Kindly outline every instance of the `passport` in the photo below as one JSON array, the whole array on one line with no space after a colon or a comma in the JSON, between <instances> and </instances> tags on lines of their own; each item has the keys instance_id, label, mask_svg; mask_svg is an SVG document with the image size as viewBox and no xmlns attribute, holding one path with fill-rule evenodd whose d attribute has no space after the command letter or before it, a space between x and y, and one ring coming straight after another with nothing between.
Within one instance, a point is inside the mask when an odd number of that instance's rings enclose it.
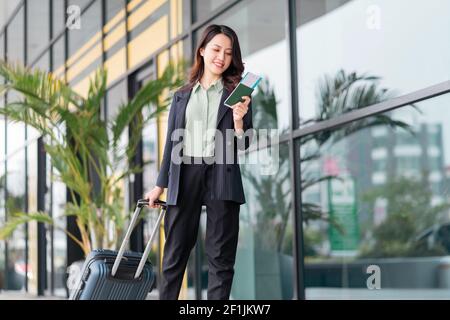
<instances>
[{"instance_id":1,"label":"passport","mask_svg":"<svg viewBox=\"0 0 450 320\"><path fill-rule=\"evenodd\" d=\"M244 96L250 96L260 81L263 78L259 76L250 72L247 72L240 82L224 102L225 106L231 107L237 103L245 101L241 98Z\"/></svg>"}]
</instances>

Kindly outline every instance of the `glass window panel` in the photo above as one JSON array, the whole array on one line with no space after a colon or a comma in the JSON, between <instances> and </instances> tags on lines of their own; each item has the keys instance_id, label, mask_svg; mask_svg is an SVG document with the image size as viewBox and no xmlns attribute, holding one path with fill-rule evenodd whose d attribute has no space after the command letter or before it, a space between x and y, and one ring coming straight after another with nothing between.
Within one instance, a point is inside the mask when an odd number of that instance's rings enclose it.
<instances>
[{"instance_id":1,"label":"glass window panel","mask_svg":"<svg viewBox=\"0 0 450 320\"><path fill-rule=\"evenodd\" d=\"M251 152L245 160L241 156L240 161L246 200L240 211L240 225L239 238L232 292L232 299L287 299L292 299L293 264L292 249L293 231L291 221L291 203L293 196L291 192L289 150L287 143L272 148Z\"/></svg>"},{"instance_id":2,"label":"glass window panel","mask_svg":"<svg viewBox=\"0 0 450 320\"><path fill-rule=\"evenodd\" d=\"M134 8L132 13L129 13L128 22L132 29L129 30L130 42L137 37L157 22L164 17L169 17L170 11L169 1L164 2L159 2L161 5L150 12L144 7L147 7L146 3L144 2ZM157 38L153 39L158 42L161 42L161 40ZM163 35L161 35L161 39L164 39ZM163 30L169 30L168 27ZM166 43L161 43L162 46Z\"/></svg>"},{"instance_id":3,"label":"glass window panel","mask_svg":"<svg viewBox=\"0 0 450 320\"><path fill-rule=\"evenodd\" d=\"M158 147L157 130L157 126L156 119L152 119L144 128L142 133L143 147L143 159L145 167L144 168L143 174L144 190L151 190L156 184L156 180L158 172ZM143 111L144 117L148 117L148 112Z\"/></svg>"},{"instance_id":4,"label":"glass window panel","mask_svg":"<svg viewBox=\"0 0 450 320\"><path fill-rule=\"evenodd\" d=\"M33 68L37 68L43 71L49 71L50 63L50 56L47 51L41 58L40 57L37 61L33 66Z\"/></svg>"},{"instance_id":5,"label":"glass window panel","mask_svg":"<svg viewBox=\"0 0 450 320\"><path fill-rule=\"evenodd\" d=\"M73 28L69 30L69 55L72 55L92 38L96 34L101 31L101 19L99 19L101 13L101 9L100 2L96 1L84 13L81 17L81 25L80 29ZM74 1L78 3L80 1ZM94 42L97 43L97 41Z\"/></svg>"},{"instance_id":6,"label":"glass window panel","mask_svg":"<svg viewBox=\"0 0 450 320\"><path fill-rule=\"evenodd\" d=\"M2 13L0 16L0 29L5 25L7 21L20 3L21 3L21 0L5 0L0 2L0 8Z\"/></svg>"},{"instance_id":7,"label":"glass window panel","mask_svg":"<svg viewBox=\"0 0 450 320\"><path fill-rule=\"evenodd\" d=\"M6 143L5 139L6 135L5 128L5 121L4 117L0 116L0 224L4 224L5 220L5 195L6 187L5 164L5 151ZM5 288L5 241L0 241L0 288L3 289ZM0 108L4 108L4 100L3 96L0 96Z\"/></svg>"},{"instance_id":8,"label":"glass window panel","mask_svg":"<svg viewBox=\"0 0 450 320\"><path fill-rule=\"evenodd\" d=\"M57 35L62 32L62 31L65 26L65 21L66 11L64 5L64 1L62 0L55 0L53 1L52 2L53 10L52 15L53 19L52 24L53 22L53 38Z\"/></svg>"},{"instance_id":9,"label":"glass window panel","mask_svg":"<svg viewBox=\"0 0 450 320\"><path fill-rule=\"evenodd\" d=\"M185 59L187 61L188 65L191 59L191 55L188 40L187 38L183 40L178 42L170 48L170 51L171 59L176 60L181 59Z\"/></svg>"},{"instance_id":10,"label":"glass window panel","mask_svg":"<svg viewBox=\"0 0 450 320\"><path fill-rule=\"evenodd\" d=\"M155 186L158 173L158 134L157 136L158 128L156 119L151 119L144 127L142 132L143 164L144 162L143 175L143 187L145 193L150 190ZM147 243L153 229L156 224L156 220L159 215L155 213L149 214L144 221L144 243ZM150 254L150 261L158 261L158 251L155 247ZM149 109L144 109L143 112L144 119L148 118L150 111ZM159 264L155 264L155 268L159 269Z\"/></svg>"},{"instance_id":11,"label":"glass window panel","mask_svg":"<svg viewBox=\"0 0 450 320\"><path fill-rule=\"evenodd\" d=\"M127 90L126 81L121 81L116 85L108 90L106 94L106 113L108 119L112 119L118 114L119 108L121 104L127 101Z\"/></svg>"},{"instance_id":12,"label":"glass window panel","mask_svg":"<svg viewBox=\"0 0 450 320\"><path fill-rule=\"evenodd\" d=\"M69 0L68 3L70 5L74 5L79 6L81 10L92 0Z\"/></svg>"},{"instance_id":13,"label":"glass window panel","mask_svg":"<svg viewBox=\"0 0 450 320\"><path fill-rule=\"evenodd\" d=\"M70 83L74 84L85 78L87 76L98 67L101 65L101 19L98 18L101 16L101 2L96 1L81 15L81 25L80 29L73 28L69 30L69 65L70 63L68 74Z\"/></svg>"},{"instance_id":14,"label":"glass window panel","mask_svg":"<svg viewBox=\"0 0 450 320\"><path fill-rule=\"evenodd\" d=\"M4 60L4 43L5 39L4 34L3 32L0 36L0 59Z\"/></svg>"},{"instance_id":15,"label":"glass window panel","mask_svg":"<svg viewBox=\"0 0 450 320\"><path fill-rule=\"evenodd\" d=\"M65 52L64 54L65 48L65 38L63 35L62 37L58 39L52 47L53 53L53 61L52 65L54 70L58 70L62 67L64 66L65 58Z\"/></svg>"},{"instance_id":16,"label":"glass window panel","mask_svg":"<svg viewBox=\"0 0 450 320\"><path fill-rule=\"evenodd\" d=\"M121 56L119 65L125 69L126 53L124 49L126 45L126 29L124 9L124 0L114 0L105 2L106 23L108 27L108 31L105 35L105 42L106 59L114 57L115 64L117 65L117 56L115 57L113 56L117 54ZM110 25L108 24L120 11L120 20L114 19L115 23ZM116 74L116 72L109 72L112 74ZM120 71L121 74L124 71ZM113 67L108 65L110 68Z\"/></svg>"},{"instance_id":17,"label":"glass window panel","mask_svg":"<svg viewBox=\"0 0 450 320\"><path fill-rule=\"evenodd\" d=\"M194 2L193 0L194 8L194 22L205 19L209 17L211 13L227 2L229 2L229 0L195 0ZM184 1L187 2L186 0Z\"/></svg>"},{"instance_id":18,"label":"glass window panel","mask_svg":"<svg viewBox=\"0 0 450 320\"><path fill-rule=\"evenodd\" d=\"M278 128L280 132L286 132L289 126L290 102L290 95L289 74L287 61L288 53L287 39L285 35L286 9L283 5L274 6L272 1L266 0L253 0L237 5L223 15L211 22L215 24L223 24L232 28L238 36L245 68L244 73L248 71L261 75L264 79L252 95L252 102L255 128L273 129ZM194 35L197 42L206 26L205 26ZM282 57L275 63L266 63L273 60L273 57Z\"/></svg>"},{"instance_id":19,"label":"glass window panel","mask_svg":"<svg viewBox=\"0 0 450 320\"><path fill-rule=\"evenodd\" d=\"M28 201L27 208L28 212L32 213L38 211L37 204L38 187L37 164L37 147L36 132L31 132L30 128L27 128L27 136L28 140L33 142L27 146L27 157L26 162L27 170L27 184L28 188L26 201ZM28 223L28 233L27 237L28 249L28 292L36 294L38 285L37 280L38 256L37 258L38 248L38 238L37 231L38 229L36 220Z\"/></svg>"},{"instance_id":20,"label":"glass window panel","mask_svg":"<svg viewBox=\"0 0 450 320\"><path fill-rule=\"evenodd\" d=\"M7 215L9 217L18 212L24 212L26 207L25 190L26 181L25 180L25 150L24 146L25 136L25 128L23 124L17 123L8 123L7 128L8 157L7 162L7 199L6 201ZM26 272L27 266L25 265L26 261L25 240L26 242L25 231L25 225L21 225L15 230L13 234L8 240L8 259L7 263L8 273L7 279L5 279L6 288L10 290L22 290L25 286Z\"/></svg>"},{"instance_id":21,"label":"glass window panel","mask_svg":"<svg viewBox=\"0 0 450 320\"><path fill-rule=\"evenodd\" d=\"M7 29L7 55L8 61L13 62L17 62L23 65L24 61L24 11L23 6L14 18L10 24Z\"/></svg>"},{"instance_id":22,"label":"glass window panel","mask_svg":"<svg viewBox=\"0 0 450 320\"><path fill-rule=\"evenodd\" d=\"M410 105L378 116L373 116L357 121L334 130L320 132L301 139L302 204L304 223L306 299L431 299L450 298L448 290L450 284L447 280L447 261L441 258L450 254L450 243L448 235L450 219L450 204L449 200L450 134L448 119L442 116L446 111L450 102L449 94L415 104L417 110ZM369 270L369 266L380 267L380 279ZM381 286L382 290L367 290Z\"/></svg>"},{"instance_id":23,"label":"glass window panel","mask_svg":"<svg viewBox=\"0 0 450 320\"><path fill-rule=\"evenodd\" d=\"M171 34L172 38L180 34L185 31L187 31L191 23L191 20L189 15L190 9L189 11L190 2L192 1L186 0L178 0L170 2L171 18L174 17L175 19L174 23L169 27L174 29L173 31L171 28Z\"/></svg>"},{"instance_id":24,"label":"glass window panel","mask_svg":"<svg viewBox=\"0 0 450 320\"><path fill-rule=\"evenodd\" d=\"M108 22L113 18L123 9L124 9L125 1L123 0L107 0L109 1L105 1L105 6L106 22Z\"/></svg>"},{"instance_id":25,"label":"glass window panel","mask_svg":"<svg viewBox=\"0 0 450 320\"><path fill-rule=\"evenodd\" d=\"M181 2L180 6L182 11L181 12L182 25L183 31L187 31L189 28L191 24L191 18L189 15L190 9L189 11L189 7L191 4L190 5L189 0L180 0Z\"/></svg>"},{"instance_id":26,"label":"glass window panel","mask_svg":"<svg viewBox=\"0 0 450 320\"><path fill-rule=\"evenodd\" d=\"M49 255L53 254L52 258L47 270L51 272L53 268L53 277L48 276L51 280L53 285L50 287L53 289L55 296L66 297L66 285L67 247L67 236L62 230L67 228L65 212L66 198L66 185L57 179L52 179L51 186L51 213L57 227L53 228L48 228L47 239L52 240L47 243L52 243L53 247L53 252L50 252ZM56 176L57 172L54 168L52 174ZM48 249L51 249L49 244Z\"/></svg>"},{"instance_id":27,"label":"glass window panel","mask_svg":"<svg viewBox=\"0 0 450 320\"><path fill-rule=\"evenodd\" d=\"M450 63L447 58L450 54L450 44L446 41L442 41L443 36L448 38L450 27L450 2L445 0L433 0L425 2L418 0L362 0L358 1L340 0L297 0L297 42L300 103L299 107L300 123L305 125L324 120L355 108L361 108L385 100L412 92L450 79ZM326 108L331 109L328 113L321 112ZM359 93L365 93L360 98Z\"/></svg>"},{"instance_id":28,"label":"glass window panel","mask_svg":"<svg viewBox=\"0 0 450 320\"><path fill-rule=\"evenodd\" d=\"M144 193L152 189L155 185L158 172L158 129L156 117L149 119L151 115L154 109L153 105L148 104L142 111L143 118L148 120L142 131L142 148L143 154L142 158L144 166L142 176ZM134 78L137 83L136 87L140 90L143 87L150 81L155 80L155 69L153 63L139 72ZM147 243L150 237L152 231L156 223L157 214L149 214L144 221L144 243ZM150 254L150 261L158 261L158 251L155 247ZM159 265L154 267L159 269Z\"/></svg>"},{"instance_id":29,"label":"glass window panel","mask_svg":"<svg viewBox=\"0 0 450 320\"><path fill-rule=\"evenodd\" d=\"M37 55L47 46L50 39L50 5L49 0L44 0L40 1L27 1L27 57L28 63L33 62Z\"/></svg>"}]
</instances>

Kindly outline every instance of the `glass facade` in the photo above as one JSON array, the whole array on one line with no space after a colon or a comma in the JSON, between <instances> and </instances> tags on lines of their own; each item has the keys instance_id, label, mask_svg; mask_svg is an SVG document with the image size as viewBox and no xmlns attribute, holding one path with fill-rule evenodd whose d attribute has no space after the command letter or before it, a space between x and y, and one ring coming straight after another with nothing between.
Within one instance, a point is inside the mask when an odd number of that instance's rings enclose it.
<instances>
[{"instance_id":1,"label":"glass facade","mask_svg":"<svg viewBox=\"0 0 450 320\"><path fill-rule=\"evenodd\" d=\"M448 200L448 137L446 119L441 117L447 107L449 98L448 94L409 106L354 122L335 130L330 130L326 140L317 135L310 136L302 145L301 154L302 174L311 186L302 190L303 206L320 208L321 216L305 209L303 213L306 225L304 229L305 243L306 296L317 297L358 298L449 298L446 277L446 257L450 253L448 226L450 215ZM366 290L367 268L372 265L378 266L381 271L381 290ZM373 143L383 137L385 143Z\"/></svg>"},{"instance_id":2,"label":"glass facade","mask_svg":"<svg viewBox=\"0 0 450 320\"><path fill-rule=\"evenodd\" d=\"M240 228L235 275L232 291L232 298L265 300L284 299L289 300L293 298L292 287L292 277L293 265L292 246L293 236L291 219L292 197L290 186L290 173L289 149L287 143L267 149L251 152L246 160L241 158L241 168L246 196L246 204L241 206L240 219ZM272 161L274 155L278 161Z\"/></svg>"},{"instance_id":3,"label":"glass facade","mask_svg":"<svg viewBox=\"0 0 450 320\"><path fill-rule=\"evenodd\" d=\"M297 0L297 23L296 34L297 38L299 90L300 101L299 106L300 125L306 125L327 119L335 115L322 113L320 108L326 106L327 98L340 91L346 92L348 96L337 96L331 101L337 109L342 108L347 112L406 94L450 79L450 66L447 57L450 53L450 46L441 40L439 35L447 35L450 31L450 2L443 0L434 0L424 3L419 0L408 1L404 0L393 1L385 0ZM362 100L359 95L361 91L374 91L371 95L366 94ZM408 13L404 14L407 7Z\"/></svg>"},{"instance_id":4,"label":"glass facade","mask_svg":"<svg viewBox=\"0 0 450 320\"><path fill-rule=\"evenodd\" d=\"M198 38L209 23L232 26L239 38L245 70L262 75L263 80L252 95L253 120L257 139L248 152L240 154L241 168L247 203L241 207L239 241L231 299L332 299L449 298L448 273L450 206L447 202L450 179L448 137L445 113L450 91L449 45L444 39L450 28L450 8L447 0L288 0L275 2L268 0L77 0L11 1L0 1L0 59L50 71L85 96L94 72L101 66L108 70L107 92L101 114L107 119L114 118L121 103L132 97L145 82L160 75L169 59L185 59L191 64ZM76 254L63 229L68 226L65 209L68 199L66 186L54 178L57 173L48 156L44 175L39 175L37 136L30 128L1 118L0 126L0 224L19 212L34 212L37 207L40 181L45 180L45 211L55 219L55 226L45 228L46 248L38 247L39 228L32 222L17 229L7 241L0 241L0 289L15 290L66 297L66 267L82 257ZM137 160L145 163L143 173L131 177L121 188L125 196L125 210L154 185L164 148L167 117L165 113L147 123L142 132L142 149ZM206 299L207 263L204 248L206 216L203 212L197 245L189 262L180 297L187 299ZM157 215L150 211L142 226L142 236L134 246L139 247L147 240ZM162 232L150 258L158 267L165 238ZM45 252L46 262L44 270L38 271L38 250ZM268 145L259 143L268 134L279 138ZM0 99L0 107L16 98L11 95ZM120 145L126 147L129 138L126 131ZM44 286L37 280L45 276ZM65 5L74 6L67 12Z\"/></svg>"}]
</instances>

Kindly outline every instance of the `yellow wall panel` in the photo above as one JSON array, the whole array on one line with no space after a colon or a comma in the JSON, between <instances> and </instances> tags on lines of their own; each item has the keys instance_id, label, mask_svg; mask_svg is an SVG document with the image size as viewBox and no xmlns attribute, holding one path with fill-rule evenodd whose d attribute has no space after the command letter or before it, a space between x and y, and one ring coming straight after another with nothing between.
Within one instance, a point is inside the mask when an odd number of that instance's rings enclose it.
<instances>
[{"instance_id":1,"label":"yellow wall panel","mask_svg":"<svg viewBox=\"0 0 450 320\"><path fill-rule=\"evenodd\" d=\"M109 86L112 82L118 78L124 73L126 72L126 52L125 48L120 49L120 50L107 60L105 61L104 66L107 70L108 74L107 85Z\"/></svg>"},{"instance_id":2,"label":"yellow wall panel","mask_svg":"<svg viewBox=\"0 0 450 320\"><path fill-rule=\"evenodd\" d=\"M109 34L105 37L104 42L104 50L107 51L115 44L120 40L126 36L125 22L124 22L119 25Z\"/></svg>"},{"instance_id":3,"label":"yellow wall panel","mask_svg":"<svg viewBox=\"0 0 450 320\"><path fill-rule=\"evenodd\" d=\"M114 25L115 25L120 21L125 18L125 11L126 10L122 9L110 20L107 22L103 28L103 32L106 34L111 30Z\"/></svg>"},{"instance_id":4,"label":"yellow wall panel","mask_svg":"<svg viewBox=\"0 0 450 320\"><path fill-rule=\"evenodd\" d=\"M102 55L102 49L101 44L98 44L88 52L87 51L86 55L76 62L73 66L68 69L67 74L67 81L71 81L72 80L94 61Z\"/></svg>"},{"instance_id":5,"label":"yellow wall panel","mask_svg":"<svg viewBox=\"0 0 450 320\"><path fill-rule=\"evenodd\" d=\"M90 79L93 79L95 75L96 70L94 70L85 78L83 79L79 82L72 86L73 90L77 92L79 94L84 97L87 97L88 91L89 89Z\"/></svg>"},{"instance_id":6,"label":"yellow wall panel","mask_svg":"<svg viewBox=\"0 0 450 320\"><path fill-rule=\"evenodd\" d=\"M132 68L147 58L153 53L161 47L168 42L168 16L163 16L156 22L151 26L139 35L128 44L129 54L129 68Z\"/></svg>"},{"instance_id":7,"label":"yellow wall panel","mask_svg":"<svg viewBox=\"0 0 450 320\"><path fill-rule=\"evenodd\" d=\"M175 44L171 46L170 51L170 56L174 63L177 63L184 58L183 51L183 43L184 42L180 41Z\"/></svg>"},{"instance_id":8,"label":"yellow wall panel","mask_svg":"<svg viewBox=\"0 0 450 320\"><path fill-rule=\"evenodd\" d=\"M182 27L183 23L182 18L182 0L170 0L170 19L171 29L170 33L171 39L175 38L177 36L182 33Z\"/></svg>"},{"instance_id":9,"label":"yellow wall panel","mask_svg":"<svg viewBox=\"0 0 450 320\"><path fill-rule=\"evenodd\" d=\"M175 36L176 38L177 32L176 27L177 23L176 19L177 15L177 0L170 0L170 37L172 40Z\"/></svg>"},{"instance_id":10,"label":"yellow wall panel","mask_svg":"<svg viewBox=\"0 0 450 320\"><path fill-rule=\"evenodd\" d=\"M77 58L78 59L88 51L90 47L92 47L96 42L101 40L101 32L99 31L91 38L79 49L71 56L69 58L67 61L68 66L76 62Z\"/></svg>"},{"instance_id":11,"label":"yellow wall panel","mask_svg":"<svg viewBox=\"0 0 450 320\"><path fill-rule=\"evenodd\" d=\"M138 5L144 0L134 0L130 2L127 6L127 10L130 12Z\"/></svg>"},{"instance_id":12,"label":"yellow wall panel","mask_svg":"<svg viewBox=\"0 0 450 320\"><path fill-rule=\"evenodd\" d=\"M129 31L133 29L140 23L144 20L160 7L162 5L167 1L165 0L151 0L153 1L148 1L138 9L134 13L130 14L128 21L128 29Z\"/></svg>"}]
</instances>

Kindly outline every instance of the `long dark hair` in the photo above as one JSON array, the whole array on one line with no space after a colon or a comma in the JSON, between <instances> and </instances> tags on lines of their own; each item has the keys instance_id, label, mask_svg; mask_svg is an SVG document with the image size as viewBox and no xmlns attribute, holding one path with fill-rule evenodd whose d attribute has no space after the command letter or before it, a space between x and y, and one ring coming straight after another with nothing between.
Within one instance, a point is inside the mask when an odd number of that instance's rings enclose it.
<instances>
[{"instance_id":1,"label":"long dark hair","mask_svg":"<svg viewBox=\"0 0 450 320\"><path fill-rule=\"evenodd\" d=\"M237 35L230 27L223 25L217 25L213 24L208 26L204 31L201 38L196 51L194 64L190 72L189 79L189 83L183 88L190 89L202 78L204 71L204 62L203 58L200 54L200 49L205 47L211 40L214 37L218 34L223 34L227 36L231 39L232 49L232 58L230 66L222 73L222 79L225 87L228 91L232 91L237 85L242 78L242 74L244 70L244 65L242 61L241 51Z\"/></svg>"}]
</instances>

